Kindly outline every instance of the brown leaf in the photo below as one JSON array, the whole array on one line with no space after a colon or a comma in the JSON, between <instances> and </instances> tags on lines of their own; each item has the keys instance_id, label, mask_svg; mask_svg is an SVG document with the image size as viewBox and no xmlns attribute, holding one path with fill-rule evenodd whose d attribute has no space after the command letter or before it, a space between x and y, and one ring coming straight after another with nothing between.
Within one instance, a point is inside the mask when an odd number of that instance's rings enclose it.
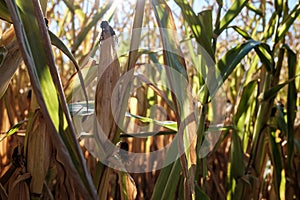
<instances>
[{"instance_id":1,"label":"brown leaf","mask_svg":"<svg viewBox=\"0 0 300 200\"><path fill-rule=\"evenodd\" d=\"M7 89L9 83L19 66L22 60L21 53L18 45L16 39L6 46L5 47L7 50L7 54L6 54L2 63L2 65L0 62L0 75L1 73L0 80L0 98L2 97ZM1 47L1 42L0 45Z\"/></svg>"},{"instance_id":2,"label":"brown leaf","mask_svg":"<svg viewBox=\"0 0 300 200\"><path fill-rule=\"evenodd\" d=\"M16 180L13 183L11 188L9 192L8 200L17 200L15 199L22 200L30 200L30 195L29 188L26 182L28 178L29 179L31 177L29 173L24 173L26 174L20 174L18 175Z\"/></svg>"},{"instance_id":3,"label":"brown leaf","mask_svg":"<svg viewBox=\"0 0 300 200\"><path fill-rule=\"evenodd\" d=\"M0 199L7 200L8 198L8 197L7 193L5 189L0 182Z\"/></svg>"}]
</instances>

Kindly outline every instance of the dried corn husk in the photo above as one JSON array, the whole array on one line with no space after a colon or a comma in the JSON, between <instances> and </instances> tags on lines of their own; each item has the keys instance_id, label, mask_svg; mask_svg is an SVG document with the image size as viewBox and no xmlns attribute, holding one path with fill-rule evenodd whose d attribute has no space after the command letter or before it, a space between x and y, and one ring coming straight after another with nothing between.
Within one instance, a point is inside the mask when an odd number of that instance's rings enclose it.
<instances>
[{"instance_id":1,"label":"dried corn husk","mask_svg":"<svg viewBox=\"0 0 300 200\"><path fill-rule=\"evenodd\" d=\"M109 26L107 22L102 22L101 25L102 30L100 52L100 58L98 72L98 81L95 98L95 108L97 120L100 128L97 128L99 138L103 138L104 134L111 142L116 143L119 139L117 125L112 112L112 104L117 103L118 99L112 96L113 91L119 79L120 73L120 65L117 56L115 48L114 33L113 29ZM122 199L135 199L137 191L134 181L128 173L122 171L118 171L119 177L119 183L122 195ZM104 168L102 176L98 193L99 193L99 197L105 199L107 196L107 191L109 182L109 178L111 174L111 168ZM103 149L105 149L105 141L101 140L102 144L97 145L103 145ZM117 162L121 162L121 160L114 160ZM118 114L114 116L119 117Z\"/></svg>"},{"instance_id":2,"label":"dried corn husk","mask_svg":"<svg viewBox=\"0 0 300 200\"><path fill-rule=\"evenodd\" d=\"M31 193L37 194L41 194L43 189L43 185L47 173L49 168L52 151L52 146L49 134L48 135L45 119L44 119L40 110L37 110L34 115L30 124L28 127L27 134L27 170L32 176L30 184L30 189Z\"/></svg>"},{"instance_id":3,"label":"dried corn husk","mask_svg":"<svg viewBox=\"0 0 300 200\"><path fill-rule=\"evenodd\" d=\"M105 134L109 140L113 141L117 130L117 126L113 117L111 105L112 99L112 94L120 75L120 65L117 56L115 48L114 33L112 29L107 22L102 22L101 27L102 25L102 31L100 49L100 58L98 70L98 82L96 90L95 101L95 107L96 115L99 125L100 129L98 129L99 134Z\"/></svg>"}]
</instances>

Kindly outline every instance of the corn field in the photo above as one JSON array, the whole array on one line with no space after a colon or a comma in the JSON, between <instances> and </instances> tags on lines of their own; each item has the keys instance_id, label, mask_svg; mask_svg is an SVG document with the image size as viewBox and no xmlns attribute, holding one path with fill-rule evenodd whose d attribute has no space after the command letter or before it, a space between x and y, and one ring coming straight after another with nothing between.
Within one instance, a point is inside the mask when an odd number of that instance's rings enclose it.
<instances>
[{"instance_id":1,"label":"corn field","mask_svg":"<svg viewBox=\"0 0 300 200\"><path fill-rule=\"evenodd\" d=\"M143 199L300 199L300 81L300 2L296 0L255 1L251 0L226 1L162 0L110 0L104 1L62 0L0 0L0 199L120 199L124 200Z\"/></svg>"}]
</instances>

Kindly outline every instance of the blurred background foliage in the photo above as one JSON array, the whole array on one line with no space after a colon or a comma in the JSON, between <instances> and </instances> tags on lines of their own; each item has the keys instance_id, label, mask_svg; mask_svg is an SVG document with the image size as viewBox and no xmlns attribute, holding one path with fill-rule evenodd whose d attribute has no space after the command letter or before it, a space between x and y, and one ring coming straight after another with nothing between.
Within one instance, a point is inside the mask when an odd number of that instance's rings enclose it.
<instances>
[{"instance_id":1,"label":"blurred background foliage","mask_svg":"<svg viewBox=\"0 0 300 200\"><path fill-rule=\"evenodd\" d=\"M293 0L256 1L248 0L231 1L155 0L92 1L72 0L33 1L25 5L21 0L11 1L0 0L0 169L0 198L5 199L15 199L21 196L25 199L74 199L266 199L300 199L300 143L299 87L300 61L300 3ZM105 167L86 149L82 135L74 129L66 105L85 99L84 94L78 99L71 96L84 85L79 81L81 73L85 81L88 100L95 100L96 70L92 67L97 65L99 58L100 21L107 21L116 33L115 40L119 57L121 75L133 67L141 76L148 73L141 66L148 63L170 64L187 78L199 102L199 125L197 129L197 143L182 157L163 169L146 173L128 174ZM161 131L159 135L140 138L120 135L129 145L129 152L151 152L170 144L177 133L177 123L181 113L176 110L176 101L167 88L144 84L128 96L127 114L124 121L127 133L142 134L153 131ZM206 128L210 122L218 122L220 136L208 155L193 160L193 152L199 153L200 147L205 141ZM223 93L214 97L227 99L225 104L213 105L209 92L205 86L205 79L212 69L220 72L222 82L216 83L216 88L222 88ZM171 55L161 49L167 44L173 44L182 50L182 57ZM163 37L158 27L176 30L178 41L171 37ZM211 68L201 64L204 55L215 63ZM128 52L132 42L139 42L139 52ZM47 19L52 48L43 33L48 35L43 16ZM131 34L132 28L142 28L139 36ZM154 163L142 163L140 167L148 168ZM194 69L200 66L200 71Z\"/></svg>"}]
</instances>

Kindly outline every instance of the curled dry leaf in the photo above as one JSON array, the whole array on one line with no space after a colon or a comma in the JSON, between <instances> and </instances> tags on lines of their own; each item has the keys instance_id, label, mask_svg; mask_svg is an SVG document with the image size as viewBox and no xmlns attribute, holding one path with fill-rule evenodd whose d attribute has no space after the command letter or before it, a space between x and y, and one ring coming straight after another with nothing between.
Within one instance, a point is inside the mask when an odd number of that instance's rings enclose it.
<instances>
[{"instance_id":1,"label":"curled dry leaf","mask_svg":"<svg viewBox=\"0 0 300 200\"><path fill-rule=\"evenodd\" d=\"M8 200L17 200L15 199L22 200L30 200L30 195L29 188L27 184L27 180L31 177L29 173L26 173L22 174L18 174L16 178L17 179L13 181L11 185L9 193Z\"/></svg>"}]
</instances>

